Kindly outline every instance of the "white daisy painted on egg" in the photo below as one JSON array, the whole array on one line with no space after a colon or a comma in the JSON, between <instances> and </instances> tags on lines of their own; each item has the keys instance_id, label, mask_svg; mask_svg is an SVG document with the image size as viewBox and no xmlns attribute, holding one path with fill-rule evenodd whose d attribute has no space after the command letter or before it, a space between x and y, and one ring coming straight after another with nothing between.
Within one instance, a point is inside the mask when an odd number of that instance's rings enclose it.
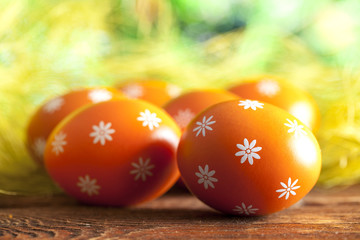
<instances>
[{"instance_id":1,"label":"white daisy painted on egg","mask_svg":"<svg viewBox=\"0 0 360 240\"><path fill-rule=\"evenodd\" d=\"M184 129L195 116L195 114L188 108L184 109L180 109L174 117L174 119L180 128Z\"/></svg>"},{"instance_id":2,"label":"white daisy painted on egg","mask_svg":"<svg viewBox=\"0 0 360 240\"><path fill-rule=\"evenodd\" d=\"M296 186L298 179L296 179L293 183L292 181L290 177L289 176L288 183L286 184L280 181L280 183L283 188L281 189L276 190L276 192L281 193L278 197L279 198L285 197L286 201L289 198L290 194L294 196L297 194L295 193L297 192L293 191L300 188L300 186Z\"/></svg>"},{"instance_id":3,"label":"white daisy painted on egg","mask_svg":"<svg viewBox=\"0 0 360 240\"><path fill-rule=\"evenodd\" d=\"M253 140L249 145L249 142L247 138L244 139L244 144L236 144L237 148L241 150L235 153L235 156L242 156L241 160L241 164L243 164L247 159L250 165L253 165L253 159L260 159L260 155L256 152L258 152L263 148L261 147L255 147L256 143L256 140Z\"/></svg>"},{"instance_id":4,"label":"white daisy painted on egg","mask_svg":"<svg viewBox=\"0 0 360 240\"><path fill-rule=\"evenodd\" d=\"M279 86L278 82L275 81L270 79L265 79L261 81L257 84L257 90L262 94L266 96L271 97L275 96L280 90L280 86Z\"/></svg>"},{"instance_id":5,"label":"white daisy painted on egg","mask_svg":"<svg viewBox=\"0 0 360 240\"><path fill-rule=\"evenodd\" d=\"M111 134L115 133L115 130L110 128L112 124L113 123L109 122L105 124L104 121L100 121L98 125L94 125L92 126L93 132L90 133L89 136L94 138L93 140L93 144L97 144L99 141L101 145L105 145L106 141L112 141L113 139L111 135Z\"/></svg>"},{"instance_id":6,"label":"white daisy painted on egg","mask_svg":"<svg viewBox=\"0 0 360 240\"><path fill-rule=\"evenodd\" d=\"M81 175L78 179L77 185L82 193L85 193L90 196L99 194L99 189L102 188L98 185L97 184L97 179L91 179L88 174L83 177Z\"/></svg>"},{"instance_id":7,"label":"white daisy painted on egg","mask_svg":"<svg viewBox=\"0 0 360 240\"><path fill-rule=\"evenodd\" d=\"M249 109L249 108L253 110L257 110L255 109L260 108L262 109L264 104L259 102L255 100L251 100L247 99L248 100L240 100L238 105L244 107L244 109Z\"/></svg>"},{"instance_id":8,"label":"white daisy painted on egg","mask_svg":"<svg viewBox=\"0 0 360 240\"><path fill-rule=\"evenodd\" d=\"M298 124L297 120L294 119L292 122L290 119L285 119L289 122L288 123L284 123L285 126L289 127L288 132L289 133L294 133L295 137L298 137L300 135L307 135L306 131L304 130L304 126L300 124Z\"/></svg>"},{"instance_id":9,"label":"white daisy painted on egg","mask_svg":"<svg viewBox=\"0 0 360 240\"><path fill-rule=\"evenodd\" d=\"M138 162L134 162L130 164L135 168L129 172L131 173L129 174L133 174L135 175L134 180L136 181L141 178L142 181L146 181L148 176L153 176L153 173L150 171L156 166L152 164L150 164L150 158L148 158L144 161L142 157L140 157Z\"/></svg>"},{"instance_id":10,"label":"white daisy painted on egg","mask_svg":"<svg viewBox=\"0 0 360 240\"><path fill-rule=\"evenodd\" d=\"M110 100L112 97L112 93L105 89L93 89L95 90L91 90L88 94L89 99L94 103L96 103Z\"/></svg>"},{"instance_id":11,"label":"white daisy painted on egg","mask_svg":"<svg viewBox=\"0 0 360 240\"><path fill-rule=\"evenodd\" d=\"M130 84L132 85L128 85L122 88L122 91L127 97L132 98L139 98L144 95L144 90L142 86L135 84Z\"/></svg>"},{"instance_id":12,"label":"white daisy painted on egg","mask_svg":"<svg viewBox=\"0 0 360 240\"><path fill-rule=\"evenodd\" d=\"M54 139L51 144L52 146L52 152L53 152L57 155L64 152L64 146L67 145L67 141L65 141L67 135L62 132L59 132L59 133L55 135Z\"/></svg>"},{"instance_id":13,"label":"white daisy painted on egg","mask_svg":"<svg viewBox=\"0 0 360 240\"><path fill-rule=\"evenodd\" d=\"M33 144L32 148L35 154L40 158L42 158L43 157L46 144L46 140L45 139L40 137L41 138L36 138Z\"/></svg>"},{"instance_id":14,"label":"white daisy painted on egg","mask_svg":"<svg viewBox=\"0 0 360 240\"><path fill-rule=\"evenodd\" d=\"M232 210L238 214L243 215L249 215L247 216L252 215L257 213L255 212L259 210L258 208L254 208L253 205L248 205L247 207L243 201L239 207L238 205Z\"/></svg>"},{"instance_id":15,"label":"white daisy painted on egg","mask_svg":"<svg viewBox=\"0 0 360 240\"><path fill-rule=\"evenodd\" d=\"M142 126L144 127L148 126L149 129L152 130L159 127L159 123L163 121L159 118L158 118L156 113L151 113L147 108L144 112L140 112L140 117L137 118L137 120L142 122Z\"/></svg>"},{"instance_id":16,"label":"white daisy painted on egg","mask_svg":"<svg viewBox=\"0 0 360 240\"><path fill-rule=\"evenodd\" d=\"M170 97L171 96L173 98L174 98L180 95L182 90L181 89L181 88L175 85L171 84L169 84L168 86L167 84L166 90Z\"/></svg>"},{"instance_id":17,"label":"white daisy painted on egg","mask_svg":"<svg viewBox=\"0 0 360 240\"><path fill-rule=\"evenodd\" d=\"M215 120L211 121L213 119L213 115L208 118L205 116L203 117L202 122L198 121L196 122L197 128L196 126L193 130L193 132L196 132L196 136L197 138L200 134L201 133L204 138L206 134L206 131L212 131L213 129L213 128L209 126L217 122Z\"/></svg>"},{"instance_id":18,"label":"white daisy painted on egg","mask_svg":"<svg viewBox=\"0 0 360 240\"><path fill-rule=\"evenodd\" d=\"M64 105L65 101L62 97L58 97L51 100L47 103L44 105L43 110L46 112L50 114L54 113L56 111L60 110L63 105Z\"/></svg>"},{"instance_id":19,"label":"white daisy painted on egg","mask_svg":"<svg viewBox=\"0 0 360 240\"><path fill-rule=\"evenodd\" d=\"M209 171L209 165L208 167L207 163L203 169L201 166L198 166L198 169L200 171L195 173L195 174L198 178L199 176L198 183L199 184L203 184L205 189L208 189L208 186L212 187L210 188L215 188L214 184L212 183L218 182L218 179L212 176L217 172L214 170Z\"/></svg>"}]
</instances>

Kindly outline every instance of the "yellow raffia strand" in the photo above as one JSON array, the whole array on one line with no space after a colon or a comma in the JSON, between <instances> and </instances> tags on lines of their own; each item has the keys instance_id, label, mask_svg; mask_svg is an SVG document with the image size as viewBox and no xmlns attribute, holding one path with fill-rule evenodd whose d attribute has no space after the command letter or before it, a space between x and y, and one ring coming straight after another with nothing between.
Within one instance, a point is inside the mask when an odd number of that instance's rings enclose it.
<instances>
[{"instance_id":1,"label":"yellow raffia strand","mask_svg":"<svg viewBox=\"0 0 360 240\"><path fill-rule=\"evenodd\" d=\"M113 24L125 24L121 10L115 16L111 10L120 2L111 0L97 1L81 1L65 0L61 1L7 0L0 2L0 181L0 193L9 194L46 194L60 191L47 175L44 169L38 166L30 159L25 146L25 131L28 120L39 105L48 99L76 87L95 85L106 85L111 86L130 78L153 77L174 83L186 89L211 87L226 88L240 81L242 77L265 73L275 74L310 92L316 100L320 108L322 116L321 128L316 134L321 145L323 156L323 170L318 184L328 186L352 184L360 182L360 74L353 70L330 68L324 64L298 39L261 26L251 26L247 31L234 31L216 36L204 42L188 45L182 44L174 24L170 6L165 0L121 1L134 11L126 14L138 17L138 34L141 38L131 39L114 33Z\"/></svg>"}]
</instances>

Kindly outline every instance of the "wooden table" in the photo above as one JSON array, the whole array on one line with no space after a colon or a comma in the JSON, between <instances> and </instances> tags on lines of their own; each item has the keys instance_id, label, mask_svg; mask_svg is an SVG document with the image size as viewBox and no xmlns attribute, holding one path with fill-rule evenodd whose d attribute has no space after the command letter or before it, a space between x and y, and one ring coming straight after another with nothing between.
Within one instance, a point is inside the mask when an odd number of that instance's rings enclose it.
<instances>
[{"instance_id":1,"label":"wooden table","mask_svg":"<svg viewBox=\"0 0 360 240\"><path fill-rule=\"evenodd\" d=\"M0 196L0 239L16 238L21 239L37 238L46 239L52 238L63 239L87 239L91 238L100 239L218 239L222 238L291 239L360 239L360 184L346 189L335 189L327 190L316 188L300 203L291 208L269 216L248 218L226 216L210 209L194 197L183 191L173 190L157 200L132 208L116 208L85 206L78 203L71 198L63 195L53 196Z\"/></svg>"}]
</instances>

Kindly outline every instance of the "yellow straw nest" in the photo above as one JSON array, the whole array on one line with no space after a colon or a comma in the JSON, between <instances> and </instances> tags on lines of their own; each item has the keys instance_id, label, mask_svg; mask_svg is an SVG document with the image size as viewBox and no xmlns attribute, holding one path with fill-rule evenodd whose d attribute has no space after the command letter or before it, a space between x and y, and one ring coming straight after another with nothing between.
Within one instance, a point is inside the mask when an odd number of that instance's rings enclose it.
<instances>
[{"instance_id":1,"label":"yellow straw nest","mask_svg":"<svg viewBox=\"0 0 360 240\"><path fill-rule=\"evenodd\" d=\"M323 170L318 184L329 186L353 184L360 181L360 95L360 76L357 72L344 69L333 69L326 66L295 37L283 35L275 30L254 26L245 31L235 31L220 35L201 43L187 45L182 43L170 23L172 18L165 1L151 1L164 10L157 13L158 22L155 37L152 27L152 18L139 18L139 33L142 38L132 39L114 34L113 24L123 25L121 17L113 16L114 1L74 1L66 0L50 4L43 1L18 0L0 2L0 102L0 192L7 194L51 194L61 191L51 180L44 169L34 163L27 152L25 145L25 129L31 115L45 100L79 86L104 85L110 86L130 78L155 77L174 83L184 88L193 88L212 87L225 88L249 75L269 73L281 76L311 93L319 105L322 115L322 126L316 134L320 142L323 154ZM134 13L143 14L138 5L134 6ZM261 41L258 35L270 41Z\"/></svg>"},{"instance_id":2,"label":"yellow straw nest","mask_svg":"<svg viewBox=\"0 0 360 240\"><path fill-rule=\"evenodd\" d=\"M360 73L352 70L343 70L344 72L334 79L328 81L329 85L319 84L319 87L327 88L319 91L319 102L322 106L323 116L322 126L318 134L318 138L322 147L323 159L323 170L319 182L329 187L337 185L350 185L360 182Z\"/></svg>"}]
</instances>

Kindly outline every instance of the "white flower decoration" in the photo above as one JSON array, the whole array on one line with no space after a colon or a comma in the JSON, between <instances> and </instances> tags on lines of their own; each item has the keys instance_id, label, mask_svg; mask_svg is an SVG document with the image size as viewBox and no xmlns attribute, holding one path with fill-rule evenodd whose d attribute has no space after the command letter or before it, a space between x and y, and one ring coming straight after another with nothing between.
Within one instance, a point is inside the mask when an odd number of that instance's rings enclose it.
<instances>
[{"instance_id":1,"label":"white flower decoration","mask_svg":"<svg viewBox=\"0 0 360 240\"><path fill-rule=\"evenodd\" d=\"M101 145L105 145L106 140L111 141L112 141L113 137L112 139L111 134L115 133L115 130L110 128L112 124L113 123L109 122L105 125L104 121L100 121L99 125L93 125L92 127L94 131L90 133L90 135L89 136L94 138L93 140L93 144L100 142Z\"/></svg>"},{"instance_id":2,"label":"white flower decoration","mask_svg":"<svg viewBox=\"0 0 360 240\"><path fill-rule=\"evenodd\" d=\"M195 174L198 178L199 176L198 183L199 184L204 184L204 188L207 189L209 185L211 188L215 188L213 182L218 182L218 179L213 177L214 173L215 175L215 170L213 170L209 172L209 166L207 165L205 165L204 169L200 166L198 166L199 172L196 172Z\"/></svg>"},{"instance_id":3,"label":"white flower decoration","mask_svg":"<svg viewBox=\"0 0 360 240\"><path fill-rule=\"evenodd\" d=\"M95 90L91 90L88 94L89 99L94 103L96 103L110 100L112 97L112 93L105 89L93 89Z\"/></svg>"},{"instance_id":4,"label":"white flower decoration","mask_svg":"<svg viewBox=\"0 0 360 240\"><path fill-rule=\"evenodd\" d=\"M283 189L279 189L275 191L277 192L281 192L281 193L278 198L285 196L286 201L289 197L291 193L291 195L296 195L296 193L297 192L293 191L301 187L299 186L294 186L297 184L298 180L297 178L292 184L291 179L290 177L289 177L287 186L285 183L281 182L279 183L282 185Z\"/></svg>"},{"instance_id":5,"label":"white flower decoration","mask_svg":"<svg viewBox=\"0 0 360 240\"><path fill-rule=\"evenodd\" d=\"M128 85L122 88L122 91L127 97L132 98L139 98L144 95L143 94L144 91L142 86L135 84L130 84L132 85Z\"/></svg>"},{"instance_id":6,"label":"white flower decoration","mask_svg":"<svg viewBox=\"0 0 360 240\"><path fill-rule=\"evenodd\" d=\"M188 108L187 108L184 110L180 109L174 117L174 119L178 125L181 129L185 128L189 123L195 116L195 114Z\"/></svg>"},{"instance_id":7,"label":"white flower decoration","mask_svg":"<svg viewBox=\"0 0 360 240\"><path fill-rule=\"evenodd\" d=\"M46 140L43 138L36 138L32 147L33 150L36 155L40 158L42 158L43 157L46 144Z\"/></svg>"},{"instance_id":8,"label":"white flower decoration","mask_svg":"<svg viewBox=\"0 0 360 240\"><path fill-rule=\"evenodd\" d=\"M147 158L144 163L143 158L141 158L140 156L138 164L134 162L130 164L135 168L129 172L131 173L129 174L136 174L134 178L135 181L139 179L141 176L142 181L146 181L147 176L153 176L152 172L150 170L154 168L156 166L152 165L149 165L150 161L150 158Z\"/></svg>"},{"instance_id":9,"label":"white flower decoration","mask_svg":"<svg viewBox=\"0 0 360 240\"><path fill-rule=\"evenodd\" d=\"M64 105L65 101L62 97L58 97L51 100L43 106L44 111L50 114L54 113L56 111L60 110L63 105Z\"/></svg>"},{"instance_id":10,"label":"white flower decoration","mask_svg":"<svg viewBox=\"0 0 360 240\"><path fill-rule=\"evenodd\" d=\"M53 153L54 151L56 155L60 155L59 154L64 152L64 146L68 144L67 143L65 140L66 136L66 134L60 132L56 135L55 135L54 139L51 144L53 146L52 151Z\"/></svg>"},{"instance_id":11,"label":"white flower decoration","mask_svg":"<svg viewBox=\"0 0 360 240\"><path fill-rule=\"evenodd\" d=\"M174 98L180 95L182 90L181 89L181 88L175 85L171 84L169 84L166 88L166 90L169 96L173 98Z\"/></svg>"},{"instance_id":12,"label":"white flower decoration","mask_svg":"<svg viewBox=\"0 0 360 240\"><path fill-rule=\"evenodd\" d=\"M256 214L256 211L260 210L257 208L253 208L253 206L252 205L246 206L245 203L242 202L241 206L234 206L236 207L232 210L235 212L242 215L244 214L247 215Z\"/></svg>"},{"instance_id":13,"label":"white flower decoration","mask_svg":"<svg viewBox=\"0 0 360 240\"><path fill-rule=\"evenodd\" d=\"M240 106L244 106L244 109L248 109L251 108L252 110L256 110L258 108L263 108L263 106L264 104L259 102L255 100L251 100L247 99L248 100L240 100L238 105Z\"/></svg>"},{"instance_id":14,"label":"white flower decoration","mask_svg":"<svg viewBox=\"0 0 360 240\"><path fill-rule=\"evenodd\" d=\"M274 96L279 92L280 88L278 82L275 81L270 79L265 79L261 81L257 84L257 89L260 93L269 97L273 97Z\"/></svg>"},{"instance_id":15,"label":"white flower decoration","mask_svg":"<svg viewBox=\"0 0 360 240\"><path fill-rule=\"evenodd\" d=\"M197 125L199 125L193 129L193 132L197 131L196 136L196 137L199 136L200 133L202 133L202 136L205 137L206 130L212 131L213 129L208 125L211 125L215 123L217 121L212 121L210 120L214 117L212 116L211 116L207 119L205 115L202 120L202 122L197 121L196 124Z\"/></svg>"},{"instance_id":16,"label":"white flower decoration","mask_svg":"<svg viewBox=\"0 0 360 240\"><path fill-rule=\"evenodd\" d=\"M148 126L150 130L153 130L155 126L156 128L159 127L159 123L163 121L155 115L157 114L155 113L151 113L147 108L144 112L140 112L140 117L137 118L137 120L142 122L142 126L144 127Z\"/></svg>"},{"instance_id":17,"label":"white flower decoration","mask_svg":"<svg viewBox=\"0 0 360 240\"><path fill-rule=\"evenodd\" d=\"M98 192L101 187L98 185L97 184L97 180L95 179L91 179L88 174L83 177L80 176L78 179L79 181L77 184L78 187L80 187L80 191L84 193L86 193L90 196L94 195L98 195L100 193Z\"/></svg>"},{"instance_id":18,"label":"white flower decoration","mask_svg":"<svg viewBox=\"0 0 360 240\"><path fill-rule=\"evenodd\" d=\"M256 143L256 140L253 140L249 145L249 142L246 137L244 140L244 145L240 144L236 144L237 148L238 148L242 151L239 151L235 153L235 156L243 156L241 159L241 164L248 160L249 164L252 165L253 165L253 158L258 159L260 159L260 155L255 152L261 151L262 147L255 147Z\"/></svg>"},{"instance_id":19,"label":"white flower decoration","mask_svg":"<svg viewBox=\"0 0 360 240\"><path fill-rule=\"evenodd\" d=\"M290 128L288 131L288 133L290 133L294 132L295 136L296 137L297 137L302 134L305 135L307 135L306 131L302 128L304 128L304 126L300 124L298 124L297 120L294 119L293 123L290 119L285 119L289 122L288 123L284 123L284 125Z\"/></svg>"}]
</instances>

